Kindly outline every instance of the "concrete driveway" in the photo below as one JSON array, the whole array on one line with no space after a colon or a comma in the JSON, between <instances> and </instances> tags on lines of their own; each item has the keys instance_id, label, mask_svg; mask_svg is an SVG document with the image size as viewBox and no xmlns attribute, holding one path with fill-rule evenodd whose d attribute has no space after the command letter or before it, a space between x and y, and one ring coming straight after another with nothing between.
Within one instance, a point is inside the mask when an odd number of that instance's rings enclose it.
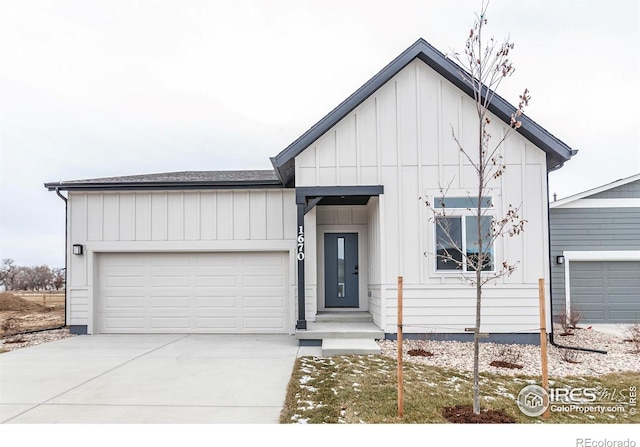
<instances>
[{"instance_id":1,"label":"concrete driveway","mask_svg":"<svg viewBox=\"0 0 640 447\"><path fill-rule=\"evenodd\" d=\"M0 354L0 422L9 423L277 423L294 363L300 349L295 337L288 335L164 335L112 335L80 336L11 352Z\"/></svg>"}]
</instances>

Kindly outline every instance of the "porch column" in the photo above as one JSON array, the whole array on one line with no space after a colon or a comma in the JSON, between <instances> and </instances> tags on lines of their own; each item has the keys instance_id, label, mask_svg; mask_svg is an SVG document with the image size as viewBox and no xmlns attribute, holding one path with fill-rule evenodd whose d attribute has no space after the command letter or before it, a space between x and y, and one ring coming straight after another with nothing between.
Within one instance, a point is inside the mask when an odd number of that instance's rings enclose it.
<instances>
[{"instance_id":1,"label":"porch column","mask_svg":"<svg viewBox=\"0 0 640 447\"><path fill-rule=\"evenodd\" d=\"M305 313L305 244L304 221L306 198L303 196L296 196L297 210L297 248L296 253L298 272L298 317L296 325L296 329L301 330L307 330L307 323Z\"/></svg>"}]
</instances>

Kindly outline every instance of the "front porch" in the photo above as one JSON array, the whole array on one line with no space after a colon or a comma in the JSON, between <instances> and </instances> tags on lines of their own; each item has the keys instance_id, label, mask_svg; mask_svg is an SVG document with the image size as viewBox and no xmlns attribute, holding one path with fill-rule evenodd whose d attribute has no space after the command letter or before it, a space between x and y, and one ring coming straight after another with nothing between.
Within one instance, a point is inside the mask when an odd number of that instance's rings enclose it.
<instances>
[{"instance_id":1,"label":"front porch","mask_svg":"<svg viewBox=\"0 0 640 447\"><path fill-rule=\"evenodd\" d=\"M363 311L340 312L332 311L323 311L317 313L315 322L308 321L306 330L296 330L296 337L302 346L322 346L322 357L354 354L363 355L382 353L376 341L385 337L384 331L374 325L372 316L369 312Z\"/></svg>"},{"instance_id":2,"label":"front porch","mask_svg":"<svg viewBox=\"0 0 640 447\"><path fill-rule=\"evenodd\" d=\"M370 303L378 297L375 286L379 281L379 268L380 256L377 238L369 236L371 230L377 233L379 217L379 197L383 192L383 186L345 186L339 187L296 187L296 201L298 206L297 307L296 337L302 346L321 346L321 356L347 354L380 354L380 349L375 340L384 338L384 332L377 324L380 318L372 316L372 308L379 309L379 303L372 307Z\"/></svg>"},{"instance_id":3,"label":"front porch","mask_svg":"<svg viewBox=\"0 0 640 447\"><path fill-rule=\"evenodd\" d=\"M376 267L380 259L377 241L367 235L369 231L377 229L379 217L378 196L383 193L383 186L343 186L339 187L296 187L297 225L297 318L295 327L297 331L307 330L308 323L313 322L317 314L332 310L347 311L368 311L372 292L372 278L378 283L379 271Z\"/></svg>"}]
</instances>

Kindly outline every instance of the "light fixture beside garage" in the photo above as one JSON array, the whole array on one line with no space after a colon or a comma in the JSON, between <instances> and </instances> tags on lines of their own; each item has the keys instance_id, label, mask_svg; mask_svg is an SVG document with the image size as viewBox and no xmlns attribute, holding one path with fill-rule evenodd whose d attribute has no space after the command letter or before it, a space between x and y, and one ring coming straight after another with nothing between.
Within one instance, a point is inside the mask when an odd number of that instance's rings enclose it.
<instances>
[{"instance_id":1,"label":"light fixture beside garage","mask_svg":"<svg viewBox=\"0 0 640 447\"><path fill-rule=\"evenodd\" d=\"M79 244L74 244L72 248L72 251L74 255L82 255L83 253L83 245Z\"/></svg>"},{"instance_id":2,"label":"light fixture beside garage","mask_svg":"<svg viewBox=\"0 0 640 447\"><path fill-rule=\"evenodd\" d=\"M558 255L560 256L556 256L556 263L559 264L564 264L565 260L565 257L562 255Z\"/></svg>"}]
</instances>

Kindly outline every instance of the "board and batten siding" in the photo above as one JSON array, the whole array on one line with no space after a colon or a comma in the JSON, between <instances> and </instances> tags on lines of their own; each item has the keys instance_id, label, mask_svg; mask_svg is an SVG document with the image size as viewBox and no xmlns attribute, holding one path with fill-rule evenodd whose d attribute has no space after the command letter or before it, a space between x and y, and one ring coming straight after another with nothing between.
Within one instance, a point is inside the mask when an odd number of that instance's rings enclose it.
<instances>
[{"instance_id":1,"label":"board and batten siding","mask_svg":"<svg viewBox=\"0 0 640 447\"><path fill-rule=\"evenodd\" d=\"M369 256L377 259L369 268L374 271L369 278L371 294L369 306L376 322L387 332L396 333L397 276L403 275L405 287L405 323L412 326L411 332L460 332L473 325L474 292L459 274L435 273L434 253L435 237L428 210L419 198L439 196L441 187L448 188L447 197L468 196L476 184L476 175L452 138L452 128L463 145L473 152L477 119L473 101L417 58L300 154L296 158L296 186L323 186L384 185L384 194L369 204ZM498 261L520 262L513 276L502 278L485 289L485 323L482 330L494 332L519 332L538 328L538 279L548 277L546 165L545 153L514 131L501 146L500 153L507 168L506 173L491 185L496 216L502 216L508 205L521 206L521 216L528 221L523 236L497 240L495 250ZM509 127L492 115L489 132L498 142Z\"/></svg>"},{"instance_id":2,"label":"board and batten siding","mask_svg":"<svg viewBox=\"0 0 640 447\"><path fill-rule=\"evenodd\" d=\"M567 251L583 252L611 252L640 251L640 208L563 208L559 207L550 209L551 235L551 255L553 259ZM565 289L565 266L554 263L552 265L552 286L554 315L560 315L565 309L566 304ZM597 197L609 199L640 197L640 188L631 196L633 183L612 190L612 194L599 193ZM622 198L619 193L626 194ZM635 184L640 185L640 181Z\"/></svg>"},{"instance_id":3,"label":"board and batten siding","mask_svg":"<svg viewBox=\"0 0 640 447\"><path fill-rule=\"evenodd\" d=\"M104 252L171 252L240 251L291 251L295 248L296 224L295 191L282 189L261 190L152 191L128 192L70 192L68 200L68 257L70 277L68 283L70 298L67 319L69 325L90 325L91 303L95 281L96 267L93 254ZM74 243L85 245L85 254L81 256L71 256L71 247ZM290 271L289 278L295 278L294 272Z\"/></svg>"}]
</instances>

